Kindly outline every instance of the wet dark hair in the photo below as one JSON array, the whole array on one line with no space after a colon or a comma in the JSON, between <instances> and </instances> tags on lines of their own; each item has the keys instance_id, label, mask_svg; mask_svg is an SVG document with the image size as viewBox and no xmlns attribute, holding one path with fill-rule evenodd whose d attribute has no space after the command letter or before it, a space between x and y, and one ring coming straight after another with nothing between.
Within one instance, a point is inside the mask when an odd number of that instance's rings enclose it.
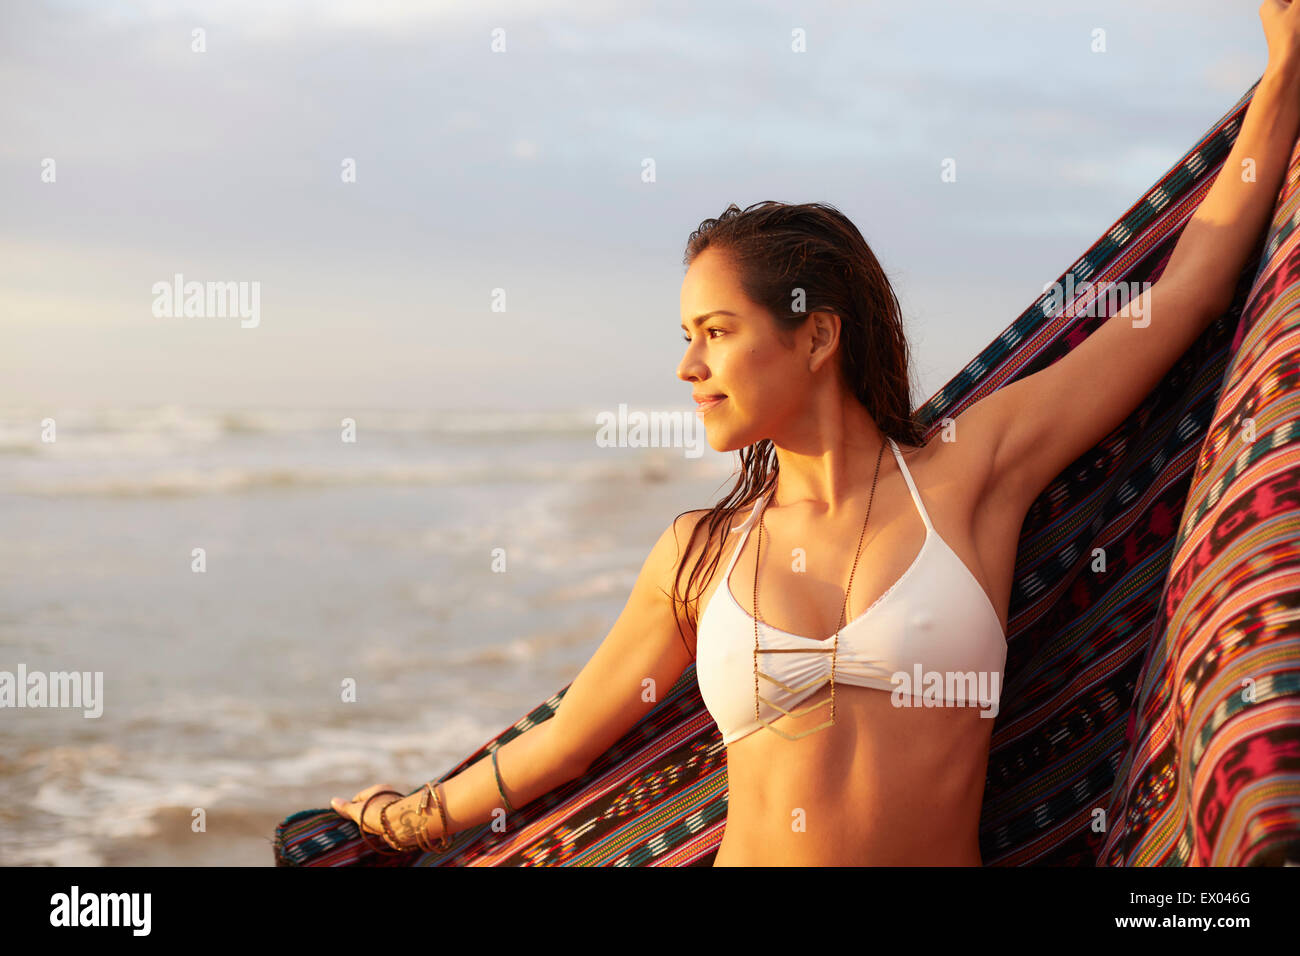
<instances>
[{"instance_id":1,"label":"wet dark hair","mask_svg":"<svg viewBox=\"0 0 1300 956\"><path fill-rule=\"evenodd\" d=\"M816 311L832 312L840 316L839 354L842 377L883 434L907 445L921 446L924 429L912 412L910 355L898 300L878 260L855 225L842 212L825 203L789 204L766 200L741 209L733 203L718 217L704 220L688 239L683 262L688 267L707 248L716 248L736 267L744 295L771 313L782 336L795 331ZM777 483L778 464L773 443L765 438L739 450L741 472L730 492L697 521L684 550L688 555L702 529L706 546L716 538L718 545L706 570L704 560L695 562L684 593L679 590L685 559L679 562L670 599L680 622L683 613L697 632L698 618L686 595L702 575L694 597L699 598L716 571L735 513L753 503ZM795 289L803 291L802 311L794 313Z\"/></svg>"}]
</instances>

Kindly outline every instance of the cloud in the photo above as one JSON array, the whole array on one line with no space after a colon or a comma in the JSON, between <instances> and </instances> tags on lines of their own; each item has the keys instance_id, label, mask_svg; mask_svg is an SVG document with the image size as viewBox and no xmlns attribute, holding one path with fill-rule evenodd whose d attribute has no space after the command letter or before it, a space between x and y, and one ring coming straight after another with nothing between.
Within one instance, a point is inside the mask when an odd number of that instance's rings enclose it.
<instances>
[{"instance_id":1,"label":"cloud","mask_svg":"<svg viewBox=\"0 0 1300 956\"><path fill-rule=\"evenodd\" d=\"M616 355L600 375L672 386L681 248L689 229L734 201L825 199L855 216L916 284L942 290L960 260L964 273L996 272L1018 289L1042 278L1108 225L1244 91L1260 38L1257 18L1226 10L1179 17L1180 34L1169 32L1169 5L1101 3L1083 11L1025 3L939 4L776 3L524 2L156 2L127 5L84 3L0 4L0 250L0 300L21 304L36 356L59 356L60 323L106 327L102 357L114 358L112 328L127 323L137 286L174 273L260 280L295 317L295 334L365 323L371 331L342 350L377 370L394 361L386 331L410 331L410 344L455 349L458 374L489 392L499 371L489 328L510 328L511 345L537 357L531 369L512 370L509 387L563 401L562 380L584 395L599 355ZM493 287L509 288L517 326L485 316L482 305ZM212 358L176 350L177 378L210 376ZM1084 41L1095 22L1107 24L1111 53L1090 56ZM939 159L958 158L960 188L938 186ZM40 183L40 160L57 158L58 184ZM207 53L190 52L190 29L208 30ZM489 51L490 30L507 30L508 53ZM643 158L656 159L657 182L641 181ZM340 180L343 159L356 159L357 182ZM806 30L807 53L791 49L793 28ZM1060 261L1029 257L1060 242ZM670 371L651 378L639 361ZM140 344L123 337L117 358ZM94 366L79 370L93 392Z\"/></svg>"}]
</instances>

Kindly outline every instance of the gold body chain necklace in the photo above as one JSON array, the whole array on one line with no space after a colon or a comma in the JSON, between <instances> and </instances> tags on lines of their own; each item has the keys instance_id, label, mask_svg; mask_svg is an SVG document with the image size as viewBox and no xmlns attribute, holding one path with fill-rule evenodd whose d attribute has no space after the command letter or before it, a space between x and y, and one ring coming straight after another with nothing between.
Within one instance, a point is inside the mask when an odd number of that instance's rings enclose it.
<instances>
[{"instance_id":1,"label":"gold body chain necklace","mask_svg":"<svg viewBox=\"0 0 1300 956\"><path fill-rule=\"evenodd\" d=\"M800 648L759 648L758 619L758 569L761 556L761 546L764 516L760 515L754 577L754 629L755 717L764 726L788 740L794 740L835 725L834 676L840 630L846 625L846 617L852 583L860 555L870 515L884 447L883 440L878 455L873 484L853 566L851 570L838 626L831 649L819 648L811 651ZM778 704L760 696L758 679L760 675L790 693L795 693L821 682L821 677L799 687L792 687L773 677L760 671L758 667L758 653L832 653L830 678L831 696L802 710L787 711ZM772 721L765 720L760 713L760 701L767 703L786 716L796 717L805 715L829 702L831 706L831 715L829 720L802 733L791 735L777 728Z\"/></svg>"}]
</instances>

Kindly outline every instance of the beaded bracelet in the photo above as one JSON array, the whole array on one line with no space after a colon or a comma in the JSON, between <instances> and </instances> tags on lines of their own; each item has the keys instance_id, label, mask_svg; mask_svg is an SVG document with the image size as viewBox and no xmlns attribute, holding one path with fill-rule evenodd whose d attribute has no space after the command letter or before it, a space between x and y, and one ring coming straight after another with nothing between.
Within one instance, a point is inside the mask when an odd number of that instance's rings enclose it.
<instances>
[{"instance_id":1,"label":"beaded bracelet","mask_svg":"<svg viewBox=\"0 0 1300 956\"><path fill-rule=\"evenodd\" d=\"M387 819L386 814L387 809L395 803L401 801L392 801L381 807L380 814L381 825L384 832L384 838L388 845L398 852L409 852L409 847L404 847L393 830L391 825Z\"/></svg>"},{"instance_id":2,"label":"beaded bracelet","mask_svg":"<svg viewBox=\"0 0 1300 956\"><path fill-rule=\"evenodd\" d=\"M364 823L365 812L368 808L370 802L378 796L390 793L402 797L397 791L383 790L373 794L364 802L357 825L358 830L366 846L373 851L382 855L398 855L401 851L393 849L386 849L380 845L372 844L368 838L368 833L365 828ZM381 808L381 822L383 819L383 814Z\"/></svg>"}]
</instances>

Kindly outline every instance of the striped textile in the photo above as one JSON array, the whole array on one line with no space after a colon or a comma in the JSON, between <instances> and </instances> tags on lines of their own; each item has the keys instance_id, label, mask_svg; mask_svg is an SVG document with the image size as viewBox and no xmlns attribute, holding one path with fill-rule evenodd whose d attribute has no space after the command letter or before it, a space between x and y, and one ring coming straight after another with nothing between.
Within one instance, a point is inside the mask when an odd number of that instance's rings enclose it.
<instances>
[{"instance_id":1,"label":"striped textile","mask_svg":"<svg viewBox=\"0 0 1300 956\"><path fill-rule=\"evenodd\" d=\"M1134 739L1117 774L1106 811L1113 824L1102 851L1102 862L1133 865L1170 864L1225 866L1300 861L1300 229L1300 148L1296 150L1279 196L1256 274L1229 350L1230 363L1195 464L1156 617L1128 720L1128 734Z\"/></svg>"},{"instance_id":2,"label":"striped textile","mask_svg":"<svg viewBox=\"0 0 1300 956\"><path fill-rule=\"evenodd\" d=\"M1022 525L1010 609L1006 682L992 740L979 833L986 865L1252 864L1300 857L1300 653L1297 647L1300 529L1299 473L1300 337L1293 311L1300 261L1291 218L1297 203L1298 158L1280 198L1272 229L1243 270L1233 306L1210 326L1128 419L1059 475L1033 504ZM353 823L324 808L296 812L276 828L277 865L710 865L722 835L727 805L726 756L718 729L703 705L691 665L663 700L580 777L508 816L504 833L483 825L458 833L447 852L380 857L364 847ZM983 396L1060 358L1105 320L1105 308L1087 308L1095 283L1154 281L1233 144L1254 86L1058 280L1067 296L1051 303L1046 292L918 411L929 439L943 422ZM436 779L447 779L557 711L567 686ZM1239 438L1246 418L1254 420L1254 442ZM1095 572L1097 549L1104 549L1105 570Z\"/></svg>"}]
</instances>

